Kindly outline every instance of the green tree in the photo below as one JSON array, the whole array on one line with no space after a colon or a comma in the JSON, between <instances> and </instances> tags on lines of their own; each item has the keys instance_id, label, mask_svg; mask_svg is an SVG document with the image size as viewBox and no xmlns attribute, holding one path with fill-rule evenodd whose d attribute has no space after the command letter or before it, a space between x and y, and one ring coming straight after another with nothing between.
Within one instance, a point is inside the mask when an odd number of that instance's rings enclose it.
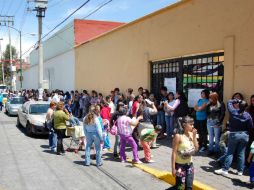
<instances>
[{"instance_id":1,"label":"green tree","mask_svg":"<svg viewBox=\"0 0 254 190\"><path fill-rule=\"evenodd\" d=\"M7 83L11 82L10 81L11 74L10 69L10 44L7 44L4 52L3 53L3 61L4 65L5 81ZM11 46L12 55L13 65L16 62L18 55L16 48L13 46ZM2 76L2 73L1 74Z\"/></svg>"}]
</instances>

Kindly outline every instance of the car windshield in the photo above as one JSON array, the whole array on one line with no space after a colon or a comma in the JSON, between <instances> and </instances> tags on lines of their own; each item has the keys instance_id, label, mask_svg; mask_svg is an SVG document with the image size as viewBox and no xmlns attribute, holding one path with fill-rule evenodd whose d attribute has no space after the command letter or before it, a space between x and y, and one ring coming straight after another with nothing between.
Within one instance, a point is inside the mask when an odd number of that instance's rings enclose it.
<instances>
[{"instance_id":1,"label":"car windshield","mask_svg":"<svg viewBox=\"0 0 254 190\"><path fill-rule=\"evenodd\" d=\"M29 113L32 114L45 114L47 111L49 107L49 104L33 104L30 106L30 110Z\"/></svg>"},{"instance_id":2,"label":"car windshield","mask_svg":"<svg viewBox=\"0 0 254 190\"><path fill-rule=\"evenodd\" d=\"M15 98L11 100L10 103L11 104L23 104L24 102L24 98Z\"/></svg>"}]
</instances>

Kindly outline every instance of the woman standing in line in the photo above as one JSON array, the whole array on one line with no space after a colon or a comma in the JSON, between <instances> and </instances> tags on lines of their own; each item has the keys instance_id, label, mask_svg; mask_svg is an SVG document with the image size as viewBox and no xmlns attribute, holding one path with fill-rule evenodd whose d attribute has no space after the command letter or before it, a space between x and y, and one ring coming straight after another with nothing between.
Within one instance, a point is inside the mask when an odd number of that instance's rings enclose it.
<instances>
[{"instance_id":1,"label":"woman standing in line","mask_svg":"<svg viewBox=\"0 0 254 190\"><path fill-rule=\"evenodd\" d=\"M196 112L196 117L195 128L197 129L199 136L198 142L199 141L200 152L202 152L207 149L208 140L207 137L208 132L207 131L207 117L206 108L207 104L209 101L209 94L210 94L209 90L203 90L201 93L201 99L198 100L197 104L194 108L194 109Z\"/></svg>"},{"instance_id":2,"label":"woman standing in line","mask_svg":"<svg viewBox=\"0 0 254 190\"><path fill-rule=\"evenodd\" d=\"M93 143L95 144L96 156L96 164L97 166L101 166L102 165L101 156L101 144L103 144L102 128L99 120L97 115L98 113L95 106L91 105L90 110L86 117L84 119L84 130L86 138L87 144L86 142L85 159L85 165L88 166L90 165L90 150Z\"/></svg>"},{"instance_id":3,"label":"woman standing in line","mask_svg":"<svg viewBox=\"0 0 254 190\"><path fill-rule=\"evenodd\" d=\"M209 101L207 105L207 128L209 137L209 141L208 156L212 156L214 153L217 157L219 155L220 147L219 149L219 144L221 133L223 122L225 115L225 105L224 103L219 101L219 97L217 93L214 92L209 95ZM215 142L215 146L214 148L214 144Z\"/></svg>"},{"instance_id":4,"label":"woman standing in line","mask_svg":"<svg viewBox=\"0 0 254 190\"><path fill-rule=\"evenodd\" d=\"M57 155L65 154L65 151L63 145L63 138L65 137L66 125L66 121L69 121L70 118L68 112L64 107L64 102L60 102L57 104L56 111L54 113L54 127L56 131L57 137Z\"/></svg>"},{"instance_id":5,"label":"woman standing in line","mask_svg":"<svg viewBox=\"0 0 254 190\"><path fill-rule=\"evenodd\" d=\"M173 134L174 124L174 111L171 110L167 107L169 106L173 106L175 102L174 98L174 94L173 92L169 92L169 94L167 96L167 100L164 104L165 118L166 125L166 129L167 137L170 138L171 138Z\"/></svg>"}]
</instances>

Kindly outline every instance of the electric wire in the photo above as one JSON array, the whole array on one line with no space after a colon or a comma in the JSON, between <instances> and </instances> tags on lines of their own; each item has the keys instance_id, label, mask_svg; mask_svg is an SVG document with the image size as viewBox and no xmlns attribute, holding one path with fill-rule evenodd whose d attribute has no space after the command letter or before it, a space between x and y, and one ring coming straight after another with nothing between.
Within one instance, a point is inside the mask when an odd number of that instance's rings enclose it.
<instances>
[{"instance_id":1,"label":"electric wire","mask_svg":"<svg viewBox=\"0 0 254 190\"><path fill-rule=\"evenodd\" d=\"M42 37L42 39L43 39L49 35L51 33L57 28L63 24L65 22L73 15L88 3L90 0L86 0L86 2L85 2L79 7L65 18L65 19L55 26L55 27Z\"/></svg>"},{"instance_id":2,"label":"electric wire","mask_svg":"<svg viewBox=\"0 0 254 190\"><path fill-rule=\"evenodd\" d=\"M94 14L104 7L105 6L109 4L109 3L113 1L114 0L109 0L104 3L100 5L92 11L87 15L81 19L85 19ZM38 41L27 50L22 54L22 56L26 54L31 50L37 46L38 42ZM73 23L71 26L66 28L59 32L59 34L73 27ZM49 38L50 40L53 36Z\"/></svg>"},{"instance_id":3,"label":"electric wire","mask_svg":"<svg viewBox=\"0 0 254 190\"><path fill-rule=\"evenodd\" d=\"M11 0L9 6L7 10L6 14L7 16L11 8L14 1L15 0Z\"/></svg>"}]
</instances>

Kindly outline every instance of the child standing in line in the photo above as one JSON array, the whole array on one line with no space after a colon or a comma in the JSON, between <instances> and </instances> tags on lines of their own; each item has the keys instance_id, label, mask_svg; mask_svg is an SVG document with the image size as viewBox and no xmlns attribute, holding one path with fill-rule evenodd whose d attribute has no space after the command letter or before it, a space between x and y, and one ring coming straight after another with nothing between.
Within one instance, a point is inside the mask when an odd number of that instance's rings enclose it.
<instances>
[{"instance_id":1,"label":"child standing in line","mask_svg":"<svg viewBox=\"0 0 254 190\"><path fill-rule=\"evenodd\" d=\"M146 128L142 129L141 134L140 141L141 139L141 144L144 150L145 158L145 160L149 163L151 163L155 162L155 161L151 159L151 155L150 146L152 143L153 142L154 142L157 137L157 135L161 132L162 128L160 125L156 125L154 129L148 128Z\"/></svg>"},{"instance_id":2,"label":"child standing in line","mask_svg":"<svg viewBox=\"0 0 254 190\"><path fill-rule=\"evenodd\" d=\"M106 150L110 149L110 143L108 131L108 124L106 123L109 123L111 116L110 111L111 113L111 109L106 101L102 102L103 106L100 112L100 115L104 122L103 123L104 140L104 142L103 149Z\"/></svg>"},{"instance_id":3,"label":"child standing in line","mask_svg":"<svg viewBox=\"0 0 254 190\"><path fill-rule=\"evenodd\" d=\"M250 181L253 185L254 183L254 156L253 158L254 150L254 140L251 145L250 150L249 156L247 161L250 163L249 173L250 177Z\"/></svg>"}]
</instances>

